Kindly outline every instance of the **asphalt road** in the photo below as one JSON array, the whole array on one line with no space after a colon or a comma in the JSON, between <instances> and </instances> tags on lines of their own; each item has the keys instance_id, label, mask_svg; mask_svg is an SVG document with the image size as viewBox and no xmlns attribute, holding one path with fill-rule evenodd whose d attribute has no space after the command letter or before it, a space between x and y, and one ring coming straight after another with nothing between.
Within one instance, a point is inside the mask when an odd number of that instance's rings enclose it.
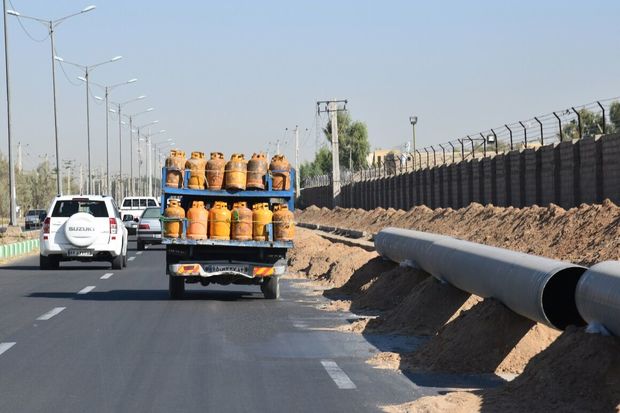
<instances>
[{"instance_id":1,"label":"asphalt road","mask_svg":"<svg viewBox=\"0 0 620 413\"><path fill-rule=\"evenodd\" d=\"M120 271L111 270L108 265L70 263L62 264L59 271L38 271L38 257L31 257L0 267L0 412L239 412L260 411L323 412L378 411L381 405L406 402L424 394L435 394L448 384L440 378L407 376L393 371L376 369L365 362L376 351L415 345L408 339L370 337L334 331L335 326L346 323L351 314L320 311L315 305L325 298L309 294L300 281L285 280L280 301L265 300L257 287L234 286L220 287L190 287L184 301L168 301L163 249L156 247L139 253L132 242L128 267Z\"/></svg>"}]
</instances>

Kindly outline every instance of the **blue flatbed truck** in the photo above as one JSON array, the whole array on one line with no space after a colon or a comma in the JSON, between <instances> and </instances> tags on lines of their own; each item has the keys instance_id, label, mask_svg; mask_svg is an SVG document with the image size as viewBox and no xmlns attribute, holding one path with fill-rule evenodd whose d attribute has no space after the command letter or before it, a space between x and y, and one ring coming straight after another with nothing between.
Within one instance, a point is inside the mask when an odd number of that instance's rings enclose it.
<instances>
[{"instance_id":1,"label":"blue flatbed truck","mask_svg":"<svg viewBox=\"0 0 620 413\"><path fill-rule=\"evenodd\" d=\"M225 284L258 285L266 299L278 299L280 295L279 279L287 272L287 253L293 246L293 241L275 241L272 224L268 226L268 240L262 241L215 240L211 239L195 240L186 238L187 220L182 220L183 236L179 238L167 238L162 230L162 243L166 249L166 273L169 279L169 295L171 299L183 299L186 284L200 284L204 286L211 284ZM265 177L265 190L202 190L188 189L190 170L185 170L181 188L166 186L167 167L162 169L161 208L162 218L169 198L180 199L181 205L186 211L196 199L212 205L216 201L226 201L231 206L233 202L247 201L248 205L256 203L268 203L271 210L274 204L287 203L289 210L294 211L296 170L290 168L290 190L276 192L272 188L272 177L269 172Z\"/></svg>"}]
</instances>

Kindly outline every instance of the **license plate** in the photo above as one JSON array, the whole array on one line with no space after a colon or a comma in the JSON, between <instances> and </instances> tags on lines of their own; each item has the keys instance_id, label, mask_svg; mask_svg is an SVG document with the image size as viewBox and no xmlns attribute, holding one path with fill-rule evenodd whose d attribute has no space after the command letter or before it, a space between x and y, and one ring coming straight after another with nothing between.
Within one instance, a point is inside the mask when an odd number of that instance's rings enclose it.
<instances>
[{"instance_id":1,"label":"license plate","mask_svg":"<svg viewBox=\"0 0 620 413\"><path fill-rule=\"evenodd\" d=\"M71 250L67 251L67 256L70 257L92 257L93 255L93 250L73 249L69 249Z\"/></svg>"},{"instance_id":2,"label":"license plate","mask_svg":"<svg viewBox=\"0 0 620 413\"><path fill-rule=\"evenodd\" d=\"M93 250L87 249L69 249L67 255L67 256L74 257L92 257L93 255Z\"/></svg>"},{"instance_id":3,"label":"license plate","mask_svg":"<svg viewBox=\"0 0 620 413\"><path fill-rule=\"evenodd\" d=\"M216 264L207 266L208 272L236 272L248 274L249 270L248 266L244 265L226 264Z\"/></svg>"}]
</instances>

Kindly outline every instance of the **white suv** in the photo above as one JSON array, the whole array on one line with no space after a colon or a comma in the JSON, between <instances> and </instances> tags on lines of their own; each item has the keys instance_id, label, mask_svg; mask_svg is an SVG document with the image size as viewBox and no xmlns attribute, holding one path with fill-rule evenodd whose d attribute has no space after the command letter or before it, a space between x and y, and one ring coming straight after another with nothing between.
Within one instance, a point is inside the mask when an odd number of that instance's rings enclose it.
<instances>
[{"instance_id":1,"label":"white suv","mask_svg":"<svg viewBox=\"0 0 620 413\"><path fill-rule=\"evenodd\" d=\"M128 236L126 228L122 223L118 209L113 198L107 196L85 195L57 196L53 201L42 228L40 236L40 269L58 269L60 261L76 260L81 261L110 261L113 269L120 269L127 265L127 250Z\"/></svg>"}]
</instances>

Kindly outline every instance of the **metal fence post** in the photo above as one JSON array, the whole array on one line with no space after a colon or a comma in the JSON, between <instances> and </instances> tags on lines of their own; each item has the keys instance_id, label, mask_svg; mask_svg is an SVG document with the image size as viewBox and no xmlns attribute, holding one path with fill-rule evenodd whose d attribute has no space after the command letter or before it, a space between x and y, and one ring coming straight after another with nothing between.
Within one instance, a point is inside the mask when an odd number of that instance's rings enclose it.
<instances>
[{"instance_id":1,"label":"metal fence post","mask_svg":"<svg viewBox=\"0 0 620 413\"><path fill-rule=\"evenodd\" d=\"M606 133L606 121L605 116L606 116L604 107L603 106L599 101L596 102L600 108L602 112L602 126L601 130L603 135L607 134Z\"/></svg>"},{"instance_id":2,"label":"metal fence post","mask_svg":"<svg viewBox=\"0 0 620 413\"><path fill-rule=\"evenodd\" d=\"M579 139L582 139L583 135L582 128L581 116L579 112L573 107L571 107L571 108L576 115L578 120L578 127Z\"/></svg>"},{"instance_id":3,"label":"metal fence post","mask_svg":"<svg viewBox=\"0 0 620 413\"><path fill-rule=\"evenodd\" d=\"M524 131L524 147L527 148L527 129L523 122L519 121L519 123L522 127Z\"/></svg>"},{"instance_id":4,"label":"metal fence post","mask_svg":"<svg viewBox=\"0 0 620 413\"><path fill-rule=\"evenodd\" d=\"M506 124L505 127L509 132L510 138L510 149L513 150L513 133L510 127Z\"/></svg>"},{"instance_id":5,"label":"metal fence post","mask_svg":"<svg viewBox=\"0 0 620 413\"><path fill-rule=\"evenodd\" d=\"M540 139L541 145L544 145L543 129L543 125L541 121L536 117L533 118L538 122L538 123L540 127L540 135L541 133Z\"/></svg>"}]
</instances>

